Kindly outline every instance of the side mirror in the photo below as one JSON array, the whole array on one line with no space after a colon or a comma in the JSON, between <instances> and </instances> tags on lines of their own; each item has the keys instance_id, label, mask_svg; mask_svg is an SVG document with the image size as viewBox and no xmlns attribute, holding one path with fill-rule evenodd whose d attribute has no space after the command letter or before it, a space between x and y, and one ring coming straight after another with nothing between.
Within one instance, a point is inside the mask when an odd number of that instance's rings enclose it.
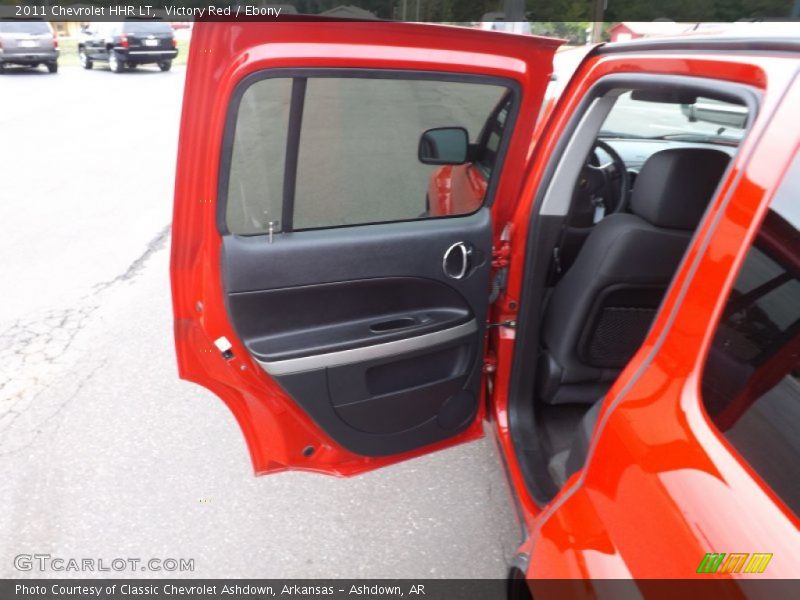
<instances>
[{"instance_id":1,"label":"side mirror","mask_svg":"<svg viewBox=\"0 0 800 600\"><path fill-rule=\"evenodd\" d=\"M436 165L457 165L467 162L469 144L468 131L462 127L444 127L426 130L421 136L418 149L418 158L423 164Z\"/></svg>"}]
</instances>

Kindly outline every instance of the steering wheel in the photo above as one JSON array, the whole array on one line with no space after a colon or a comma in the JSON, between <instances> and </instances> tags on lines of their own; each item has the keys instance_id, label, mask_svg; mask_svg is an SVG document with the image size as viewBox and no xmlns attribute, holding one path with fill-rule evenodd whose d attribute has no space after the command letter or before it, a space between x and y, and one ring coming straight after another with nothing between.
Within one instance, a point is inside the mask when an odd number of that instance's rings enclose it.
<instances>
[{"instance_id":1,"label":"steering wheel","mask_svg":"<svg viewBox=\"0 0 800 600\"><path fill-rule=\"evenodd\" d=\"M613 147L603 140L597 139L594 144L581 174L582 193L588 196L595 209L594 223L598 222L606 214L619 212L624 209L628 194L630 179L625 163ZM596 151L599 148L611 158L610 162L601 164ZM613 191L617 192L616 197Z\"/></svg>"}]
</instances>

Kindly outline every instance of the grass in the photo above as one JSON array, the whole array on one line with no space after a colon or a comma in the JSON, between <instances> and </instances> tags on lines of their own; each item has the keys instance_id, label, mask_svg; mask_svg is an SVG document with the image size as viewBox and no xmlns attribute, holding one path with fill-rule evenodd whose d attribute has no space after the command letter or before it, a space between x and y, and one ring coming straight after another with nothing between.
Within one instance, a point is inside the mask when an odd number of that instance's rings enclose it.
<instances>
[{"instance_id":1,"label":"grass","mask_svg":"<svg viewBox=\"0 0 800 600\"><path fill-rule=\"evenodd\" d=\"M59 63L59 67L80 67L77 50L77 40L73 38L59 38L59 46L60 52ZM187 60L189 48L189 40L179 39L177 42L177 47L179 52L177 58L173 61L173 65L185 65Z\"/></svg>"}]
</instances>

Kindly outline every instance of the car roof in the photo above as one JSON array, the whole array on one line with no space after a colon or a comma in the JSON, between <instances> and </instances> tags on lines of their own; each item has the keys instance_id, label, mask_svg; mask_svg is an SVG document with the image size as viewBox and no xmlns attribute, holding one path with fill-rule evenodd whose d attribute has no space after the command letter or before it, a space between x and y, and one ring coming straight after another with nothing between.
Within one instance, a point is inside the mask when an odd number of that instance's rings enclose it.
<instances>
[{"instance_id":1,"label":"car roof","mask_svg":"<svg viewBox=\"0 0 800 600\"><path fill-rule=\"evenodd\" d=\"M736 51L740 52L773 51L795 53L800 53L800 37L781 36L769 37L757 37L726 35L683 35L685 36L654 38L645 38L629 41L603 44L597 48L595 52L601 54L611 54L629 52L654 51Z\"/></svg>"}]
</instances>

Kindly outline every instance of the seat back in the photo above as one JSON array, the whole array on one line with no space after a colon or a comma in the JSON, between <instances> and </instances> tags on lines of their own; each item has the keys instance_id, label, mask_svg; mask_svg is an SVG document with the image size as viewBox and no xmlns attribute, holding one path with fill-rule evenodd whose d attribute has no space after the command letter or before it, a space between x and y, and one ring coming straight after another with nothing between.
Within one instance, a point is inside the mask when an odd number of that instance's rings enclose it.
<instances>
[{"instance_id":1,"label":"seat back","mask_svg":"<svg viewBox=\"0 0 800 600\"><path fill-rule=\"evenodd\" d=\"M537 373L539 398L548 403L592 402L604 395L609 386L642 343L692 236L729 162L729 156L720 150L683 148L665 150L652 155L643 166L635 184L631 200L631 212L610 215L596 225L584 244L572 266L553 289L545 313L542 332L543 346Z\"/></svg>"}]
</instances>

